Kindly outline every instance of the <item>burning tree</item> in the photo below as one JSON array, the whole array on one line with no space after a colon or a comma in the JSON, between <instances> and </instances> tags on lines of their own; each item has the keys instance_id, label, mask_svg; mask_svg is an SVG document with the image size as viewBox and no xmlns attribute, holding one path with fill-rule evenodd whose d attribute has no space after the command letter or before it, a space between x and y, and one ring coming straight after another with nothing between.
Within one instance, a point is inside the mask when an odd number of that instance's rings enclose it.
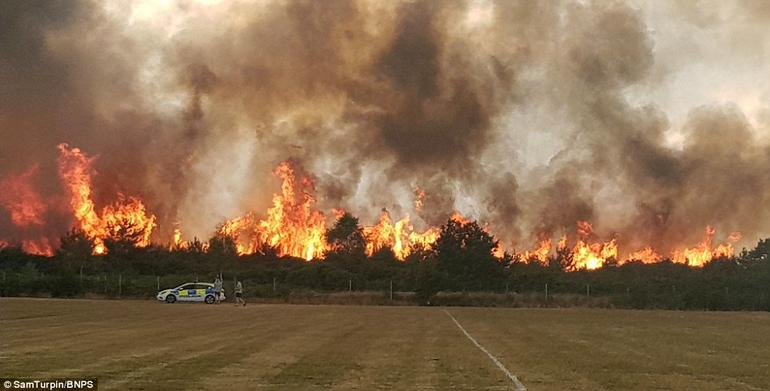
<instances>
[{"instance_id":1,"label":"burning tree","mask_svg":"<svg viewBox=\"0 0 770 391\"><path fill-rule=\"evenodd\" d=\"M364 238L363 230L359 224L359 219L344 211L337 219L333 227L326 231L326 239L331 253L336 253L352 255L358 255L363 256L366 248L366 242Z\"/></svg>"},{"instance_id":2,"label":"burning tree","mask_svg":"<svg viewBox=\"0 0 770 391\"><path fill-rule=\"evenodd\" d=\"M258 254L278 258L324 259L331 254L363 254L371 259L424 260L440 235L439 227L429 225L416 228L407 213L398 219L383 208L378 220L371 225L362 226L356 218L349 214L339 215L334 227L327 230L326 214L317 208L315 178L296 161L289 159L278 164L272 174L281 181L280 193L274 194L271 205L264 214L250 212L227 221L218 227L216 238L208 243L182 241L182 229L177 222L169 249L230 254L231 250L240 255ZM690 266L701 267L715 259L733 257L734 245L741 237L739 232L732 233L721 243L715 241L716 229L708 225L702 241L694 247L674 246L667 256L648 245L621 252L622 237L613 233L608 239L598 235L589 221L577 221L576 234L561 232L561 239L556 242L551 229L536 233L534 248L520 252L515 261L570 271L598 269L606 265L619 265L633 260L645 263L658 263L665 259ZM111 251L110 246L123 253L132 247L148 247L155 239L156 216L147 211L142 199L118 193L115 201L98 209L93 196L94 158L77 148L59 144L58 172L68 196L69 206L78 231L88 239L93 254L102 255ZM33 165L28 171L9 176L0 181L0 187L9 190L0 195L0 206L9 212L10 221L17 227L45 227L44 217L51 212L41 197L34 190L31 180L39 168ZM51 256L54 248L46 237L33 238L22 236L20 241L16 238L3 238L7 242L18 242L24 252ZM423 188L415 187L414 211L424 211L427 193ZM503 265L510 263L502 246L496 242L492 253ZM455 224L464 226L469 220L458 213L451 217ZM479 227L491 237L492 227L486 224ZM510 252L515 255L518 249L511 247ZM418 226L426 223L418 220Z\"/></svg>"},{"instance_id":3,"label":"burning tree","mask_svg":"<svg viewBox=\"0 0 770 391\"><path fill-rule=\"evenodd\" d=\"M239 254L252 254L265 244L278 249L280 255L288 255L309 260L321 257L326 248L324 240L325 220L324 214L315 209L314 182L292 159L279 164L274 171L274 175L282 180L281 193L273 196L273 206L269 208L265 219L259 219L252 213L227 221L218 232L234 239Z\"/></svg>"},{"instance_id":4,"label":"burning tree","mask_svg":"<svg viewBox=\"0 0 770 391\"><path fill-rule=\"evenodd\" d=\"M238 250L236 240L232 236L219 233L210 238L207 247L208 253L219 256L229 257L238 255Z\"/></svg>"},{"instance_id":5,"label":"burning tree","mask_svg":"<svg viewBox=\"0 0 770 391\"><path fill-rule=\"evenodd\" d=\"M155 216L146 212L144 204L138 198L128 197L118 194L118 200L114 203L103 208L100 215L96 210L96 205L92 198L92 176L94 172L92 165L94 158L86 156L79 148L71 148L65 143L58 146L60 153L58 165L60 175L69 193L71 207L80 229L92 242L94 254L105 254L110 247L105 244L109 242L118 247L124 246L145 247L151 244L151 236L155 223Z\"/></svg>"},{"instance_id":6,"label":"burning tree","mask_svg":"<svg viewBox=\"0 0 770 391\"><path fill-rule=\"evenodd\" d=\"M92 244L87 235L81 230L77 228L73 228L60 238L60 247L57 252L58 254L67 258L86 258L90 256L92 251Z\"/></svg>"},{"instance_id":7,"label":"burning tree","mask_svg":"<svg viewBox=\"0 0 770 391\"><path fill-rule=\"evenodd\" d=\"M145 229L145 222L136 220L133 214L114 213L104 220L105 233L103 240L105 245L111 252L125 254L138 247L146 247L149 243L148 233Z\"/></svg>"}]
</instances>

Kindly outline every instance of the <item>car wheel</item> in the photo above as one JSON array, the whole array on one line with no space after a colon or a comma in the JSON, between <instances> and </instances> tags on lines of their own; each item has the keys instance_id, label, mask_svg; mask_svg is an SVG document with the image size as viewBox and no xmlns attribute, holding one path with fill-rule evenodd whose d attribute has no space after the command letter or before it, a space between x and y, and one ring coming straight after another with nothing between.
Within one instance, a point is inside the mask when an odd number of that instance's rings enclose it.
<instances>
[{"instance_id":1,"label":"car wheel","mask_svg":"<svg viewBox=\"0 0 770 391\"><path fill-rule=\"evenodd\" d=\"M165 301L170 304L176 302L176 296L170 294L166 297Z\"/></svg>"},{"instance_id":2,"label":"car wheel","mask_svg":"<svg viewBox=\"0 0 770 391\"><path fill-rule=\"evenodd\" d=\"M208 304L213 304L215 301L215 297L212 295L207 295L205 298L205 303Z\"/></svg>"}]
</instances>

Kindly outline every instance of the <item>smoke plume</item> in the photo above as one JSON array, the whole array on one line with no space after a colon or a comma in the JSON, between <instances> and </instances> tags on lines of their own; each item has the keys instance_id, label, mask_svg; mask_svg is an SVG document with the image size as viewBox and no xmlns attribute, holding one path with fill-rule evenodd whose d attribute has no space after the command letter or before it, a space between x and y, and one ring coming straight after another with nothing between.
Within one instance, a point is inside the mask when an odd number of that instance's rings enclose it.
<instances>
[{"instance_id":1,"label":"smoke plume","mask_svg":"<svg viewBox=\"0 0 770 391\"><path fill-rule=\"evenodd\" d=\"M251 210L266 210L280 185L270 172L287 158L301 163L316 181L317 205L323 211L344 207L366 223L375 223L383 207L397 215L410 215L415 226L442 224L454 210L485 222L506 247L528 248L540 237L574 233L576 221L591 221L598 236L618 237L628 252L648 244L665 252L699 239L706 225L715 226L719 235L742 231L745 245L770 235L770 90L770 9L765 2L739 2L695 7L691 1L666 3L478 0L380 2L367 0L250 2L246 1L0 1L0 240L21 241L42 235L51 241L74 225L56 165L59 144L66 143L94 157L94 203L109 205L118 193L141 199L158 220L153 240L166 243L177 226L188 236L209 237L222 222ZM426 192L420 208L414 206L415 188Z\"/></svg>"}]
</instances>

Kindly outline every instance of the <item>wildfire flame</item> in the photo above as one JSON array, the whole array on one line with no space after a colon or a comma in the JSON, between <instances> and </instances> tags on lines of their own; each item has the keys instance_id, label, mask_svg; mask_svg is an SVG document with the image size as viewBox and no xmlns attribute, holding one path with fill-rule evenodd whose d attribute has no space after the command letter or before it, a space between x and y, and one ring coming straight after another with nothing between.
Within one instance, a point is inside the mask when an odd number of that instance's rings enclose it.
<instances>
[{"instance_id":1,"label":"wildfire flame","mask_svg":"<svg viewBox=\"0 0 770 391\"><path fill-rule=\"evenodd\" d=\"M655 263L661 261L665 258L649 246L630 253L622 260L618 259L618 244L615 238L608 241L590 242L594 235L593 226L587 221L578 221L577 226L577 237L575 246L569 251L576 269L585 269L592 270L602 267L611 259L622 263L630 261L639 261L643 263ZM716 232L715 228L707 226L703 241L698 245L694 247L672 252L670 259L674 262L700 267L713 259L732 256L735 252L732 244L740 240L741 236L738 232L731 233L725 243L713 246L713 237ZM551 247L551 239L542 234L534 250L524 252L524 261L547 264L549 259ZM567 249L567 236L563 235L558 242L557 251L561 252Z\"/></svg>"},{"instance_id":2,"label":"wildfire flame","mask_svg":"<svg viewBox=\"0 0 770 391\"><path fill-rule=\"evenodd\" d=\"M606 261L610 259L617 259L618 251L617 241L614 238L607 242L599 242L591 243L587 242L593 235L593 227L589 222L583 221L577 221L577 227L578 239L572 253L574 264L576 269L585 269L592 270L603 266Z\"/></svg>"},{"instance_id":3,"label":"wildfire flame","mask_svg":"<svg viewBox=\"0 0 770 391\"><path fill-rule=\"evenodd\" d=\"M0 182L0 206L4 207L10 214L11 220L14 224L20 227L24 227L32 225L44 225L43 215L48 208L41 198L39 194L34 191L31 184L31 178L36 175L39 170L39 166L34 165L21 174L9 176Z\"/></svg>"},{"instance_id":4,"label":"wildfire flame","mask_svg":"<svg viewBox=\"0 0 770 391\"><path fill-rule=\"evenodd\" d=\"M423 209L424 204L424 200L426 196L426 194L425 190L418 186L419 187L416 187L414 191L415 197L414 204L415 210L419 211Z\"/></svg>"},{"instance_id":5,"label":"wildfire flame","mask_svg":"<svg viewBox=\"0 0 770 391\"><path fill-rule=\"evenodd\" d=\"M641 250L633 252L628 255L626 259L629 261L640 261L644 263L653 263L661 261L662 256L657 253L652 247L648 246Z\"/></svg>"},{"instance_id":6,"label":"wildfire flame","mask_svg":"<svg viewBox=\"0 0 770 391\"><path fill-rule=\"evenodd\" d=\"M557 247L558 251L564 251L567 247L567 237L565 233L560 239L557 244Z\"/></svg>"},{"instance_id":7,"label":"wildfire flame","mask_svg":"<svg viewBox=\"0 0 770 391\"><path fill-rule=\"evenodd\" d=\"M410 254L417 249L427 248L438 239L439 232L438 228L432 227L422 232L417 232L410 223L408 215L401 219L393 223L389 214L386 210L382 210L379 222L375 225L362 228L366 242L366 253L370 256L381 249L387 247L391 248L397 258L401 260L405 259Z\"/></svg>"},{"instance_id":8,"label":"wildfire flame","mask_svg":"<svg viewBox=\"0 0 770 391\"><path fill-rule=\"evenodd\" d=\"M0 206L8 212L12 223L23 231L25 236L37 236L37 240L28 238L21 240L20 244L23 251L32 254L49 256L53 255L53 247L48 237L40 235L40 231L45 223L44 216L48 209L47 205L39 194L33 189L32 179L39 171L39 165L33 165L22 173L8 176L0 182Z\"/></svg>"},{"instance_id":9,"label":"wildfire flame","mask_svg":"<svg viewBox=\"0 0 770 391\"><path fill-rule=\"evenodd\" d=\"M451 221L452 220L461 225L463 225L467 224L471 222L471 220L460 213L456 211L450 216Z\"/></svg>"},{"instance_id":10,"label":"wildfire flame","mask_svg":"<svg viewBox=\"0 0 770 391\"><path fill-rule=\"evenodd\" d=\"M544 265L548 264L549 258L549 254L552 247L552 242L550 238L544 238L537 241L537 246L534 250L530 251L525 251L524 255L524 259L528 261L535 261L539 262Z\"/></svg>"},{"instance_id":11,"label":"wildfire flame","mask_svg":"<svg viewBox=\"0 0 770 391\"><path fill-rule=\"evenodd\" d=\"M711 226L707 226L705 230L705 234L701 243L695 247L677 251L672 254L672 261L679 263L684 263L693 266L702 266L713 259L723 257L729 257L733 255L734 251L732 244L740 239L740 233L735 232L730 234L726 243L720 244L715 247L712 247L713 238L716 232L715 228Z\"/></svg>"},{"instance_id":12,"label":"wildfire flame","mask_svg":"<svg viewBox=\"0 0 770 391\"><path fill-rule=\"evenodd\" d=\"M53 247L51 244L49 238L43 237L35 240L22 240L21 245L22 250L28 253L37 255L52 256L53 254Z\"/></svg>"},{"instance_id":13,"label":"wildfire flame","mask_svg":"<svg viewBox=\"0 0 770 391\"><path fill-rule=\"evenodd\" d=\"M612 259L617 259L617 244L615 239L613 239L608 242L602 243L587 243L579 239L573 251L573 258L576 269L585 269L592 270L602 267L607 260Z\"/></svg>"},{"instance_id":14,"label":"wildfire flame","mask_svg":"<svg viewBox=\"0 0 770 391\"><path fill-rule=\"evenodd\" d=\"M96 207L92 197L92 182L91 178L94 172L92 166L94 158L88 158L79 148L71 148L65 143L58 146L60 153L59 162L59 173L70 195L70 205L81 229L92 242L93 253L99 255L107 253L105 239L121 237L132 238L135 246L142 247L149 245L152 231L155 226L155 216L146 214L144 205L139 199L118 194L118 201L111 205L104 207L100 216L96 211Z\"/></svg>"},{"instance_id":15,"label":"wildfire flame","mask_svg":"<svg viewBox=\"0 0 770 391\"><path fill-rule=\"evenodd\" d=\"M171 243L169 247L170 250L184 248L185 244L182 240L182 234L181 229L177 227L174 230Z\"/></svg>"},{"instance_id":16,"label":"wildfire flame","mask_svg":"<svg viewBox=\"0 0 770 391\"><path fill-rule=\"evenodd\" d=\"M324 213L316 209L315 186L313 180L292 161L284 161L277 166L273 173L281 182L281 191L273 196L271 206L262 220L252 212L225 222L218 230L218 234L232 238L238 254L251 254L266 246L274 248L278 254L311 260L322 257L329 248L325 240L326 220ZM148 212L140 199L118 194L116 201L103 207L99 213L92 196L93 157L89 157L79 149L60 143L58 165L60 176L69 195L69 204L79 227L91 241L93 254L105 254L110 240L128 239L136 247L150 246L156 217ZM603 242L598 238L590 222L577 221L573 247L569 246L568 235L562 235L556 243L555 250L558 255L568 257L572 268L592 270L605 266L610 260L621 263L633 260L648 263L659 262L665 258L650 246L628 253L623 259L619 259L619 246L616 237ZM403 260L419 249L427 248L439 238L440 228L431 226L421 231L415 229L408 214L397 221L384 208L376 224L362 227L366 254L370 256L384 248L391 248L397 259ZM45 224L44 217L48 209L46 202L33 189L31 179L40 170L36 165L19 174L9 176L0 181L0 206L8 211L12 223L20 227L40 227ZM674 262L700 267L714 259L734 256L733 244L742 238L738 232L730 234L724 243L714 244L715 228L707 225L703 239L698 245L671 252L670 259ZM523 252L523 260L548 265L554 246L551 234L541 233L537 237L534 248ZM17 242L25 252L51 256L53 247L47 237L36 239L24 239ZM181 228L175 227L169 249L185 249L191 244L183 241ZM414 209L420 211L424 207L425 189L414 187ZM455 211L450 219L463 225L472 220ZM505 252L503 246L497 245L494 255L503 259ZM341 209L332 209L333 215L338 218L346 212ZM491 234L491 228L486 224L482 229ZM205 252L209 247L203 244L199 246ZM8 241L0 241L0 245L7 246Z\"/></svg>"},{"instance_id":17,"label":"wildfire flame","mask_svg":"<svg viewBox=\"0 0 770 391\"><path fill-rule=\"evenodd\" d=\"M218 230L218 234L233 238L238 254L251 254L256 252L261 244L276 248L279 255L287 255L309 260L320 257L329 249L325 239L326 224L324 214L315 209L314 184L309 176L299 173L294 163L286 160L279 165L273 173L282 180L281 193L273 196L273 205L267 212L267 218L260 220L252 213L226 221ZM426 248L438 239L439 229L432 227L422 232L416 231L407 216L394 222L387 211L383 210L378 223L372 226L363 227L363 232L366 243L366 254L371 255L385 247L391 248L397 258L403 260L417 248ZM345 211L341 209L335 209L333 214L339 218ZM455 218L465 218L458 214Z\"/></svg>"},{"instance_id":18,"label":"wildfire flame","mask_svg":"<svg viewBox=\"0 0 770 391\"><path fill-rule=\"evenodd\" d=\"M148 216L144 205L139 199L132 197L125 198L122 194L119 194L117 202L104 208L101 214L101 222L108 237L118 238L122 235L129 237L134 238L134 242L137 247L145 247L151 244L150 240L152 231L155 225L155 215Z\"/></svg>"},{"instance_id":19,"label":"wildfire flame","mask_svg":"<svg viewBox=\"0 0 770 391\"><path fill-rule=\"evenodd\" d=\"M239 254L253 254L261 244L276 248L280 255L287 255L310 260L322 256L326 248L325 235L325 218L322 212L315 209L314 184L311 178L303 174L298 176L295 165L290 161L284 161L275 169L274 174L282 180L281 193L273 196L273 206L268 209L266 219L258 220L252 213L228 221L220 228L219 233L234 238Z\"/></svg>"}]
</instances>

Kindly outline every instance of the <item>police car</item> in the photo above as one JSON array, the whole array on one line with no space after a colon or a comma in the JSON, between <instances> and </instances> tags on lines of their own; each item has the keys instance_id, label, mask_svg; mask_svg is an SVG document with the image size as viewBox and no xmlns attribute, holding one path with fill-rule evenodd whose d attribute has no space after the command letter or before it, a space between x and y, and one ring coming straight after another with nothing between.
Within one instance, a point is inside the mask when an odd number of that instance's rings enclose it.
<instances>
[{"instance_id":1,"label":"police car","mask_svg":"<svg viewBox=\"0 0 770 391\"><path fill-rule=\"evenodd\" d=\"M157 299L160 301L164 301L167 303L173 303L177 301L204 302L208 304L213 304L216 300L216 294L213 283L187 283L174 288L160 291L157 295ZM220 299L224 300L224 295L222 294Z\"/></svg>"}]
</instances>

